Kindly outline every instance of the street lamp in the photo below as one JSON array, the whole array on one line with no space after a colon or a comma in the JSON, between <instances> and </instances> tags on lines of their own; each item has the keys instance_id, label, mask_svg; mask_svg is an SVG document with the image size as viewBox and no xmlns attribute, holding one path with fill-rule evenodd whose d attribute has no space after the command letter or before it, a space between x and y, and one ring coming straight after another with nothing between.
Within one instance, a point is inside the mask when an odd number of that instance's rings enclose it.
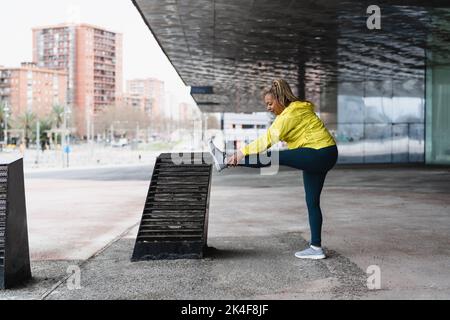
<instances>
[{"instance_id":1,"label":"street lamp","mask_svg":"<svg viewBox=\"0 0 450 320\"><path fill-rule=\"evenodd\" d=\"M69 163L70 143L70 129L69 131L69 135L67 135L67 119L70 115L71 113L71 109L65 103L64 108L63 120L64 122L64 130L63 134L64 136L64 140L62 141L63 147L63 162L64 160L64 153L66 153L67 158L67 162L66 166L69 167Z\"/></svg>"},{"instance_id":2,"label":"street lamp","mask_svg":"<svg viewBox=\"0 0 450 320\"><path fill-rule=\"evenodd\" d=\"M5 100L4 109L4 119L5 117L4 124L5 125L4 132L4 136L5 148L8 144L8 135L7 137L8 131L8 118L9 114L8 114L10 110L8 106L8 102L6 101Z\"/></svg>"}]
</instances>

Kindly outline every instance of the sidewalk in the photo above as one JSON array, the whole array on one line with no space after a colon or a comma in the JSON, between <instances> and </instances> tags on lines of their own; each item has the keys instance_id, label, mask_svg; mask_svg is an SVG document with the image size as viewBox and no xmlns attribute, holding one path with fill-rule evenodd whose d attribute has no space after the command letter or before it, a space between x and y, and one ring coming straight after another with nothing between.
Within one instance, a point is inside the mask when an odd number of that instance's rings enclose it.
<instances>
[{"instance_id":1,"label":"sidewalk","mask_svg":"<svg viewBox=\"0 0 450 320\"><path fill-rule=\"evenodd\" d=\"M0 153L0 157L5 158L19 158L23 157L24 161L24 167L26 170L55 168L55 169L80 167L93 166L99 166L123 164L136 164L144 162L150 162L160 153L165 150L132 150L129 146L125 147L116 148L99 145L73 145L67 160L67 154L63 154L61 150L47 150L43 151L34 149L26 149L23 155L17 150L9 153L4 152Z\"/></svg>"},{"instance_id":2,"label":"sidewalk","mask_svg":"<svg viewBox=\"0 0 450 320\"><path fill-rule=\"evenodd\" d=\"M26 177L27 201L33 281L22 288L0 292L0 298L93 299L382 299L448 299L450 295L450 248L449 184L450 172L449 168L433 168L413 167L401 168L339 167L329 173L322 197L322 208L325 215L323 241L329 259L318 261L306 261L295 258L292 254L307 245L309 230L301 176L301 172L283 169L275 176L261 176L255 169L243 168L228 169L221 173L214 173L210 205L208 245L210 249L206 258L201 260L154 261L131 263L130 259L151 173L150 167L129 168L124 174L113 169L106 180L89 173L89 180L77 180L75 176L43 178L41 173ZM67 267L78 264L81 269L81 289L71 291L67 285ZM367 290L367 268L372 265L379 266L381 271L381 290Z\"/></svg>"}]
</instances>

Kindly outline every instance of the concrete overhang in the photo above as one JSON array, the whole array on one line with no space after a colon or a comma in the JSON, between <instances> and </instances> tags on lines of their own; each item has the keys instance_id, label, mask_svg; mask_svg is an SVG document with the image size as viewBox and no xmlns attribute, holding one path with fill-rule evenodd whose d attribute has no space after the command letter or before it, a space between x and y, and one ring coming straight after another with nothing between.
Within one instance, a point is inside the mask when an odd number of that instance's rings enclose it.
<instances>
[{"instance_id":1,"label":"concrete overhang","mask_svg":"<svg viewBox=\"0 0 450 320\"><path fill-rule=\"evenodd\" d=\"M301 98L321 91L327 84L342 81L382 80L400 78L422 78L425 66L425 49L431 49L449 56L450 38L448 24L450 13L445 7L450 7L449 1L376 1L381 10L381 29L370 30L367 26L367 9L374 1L286 0L134 0L133 2L156 39L186 85L197 87L212 87L213 91L207 94L191 94L203 112L243 112L264 111L261 96L262 90L268 86L274 78L285 78ZM430 42L430 35L441 40Z\"/></svg>"}]
</instances>

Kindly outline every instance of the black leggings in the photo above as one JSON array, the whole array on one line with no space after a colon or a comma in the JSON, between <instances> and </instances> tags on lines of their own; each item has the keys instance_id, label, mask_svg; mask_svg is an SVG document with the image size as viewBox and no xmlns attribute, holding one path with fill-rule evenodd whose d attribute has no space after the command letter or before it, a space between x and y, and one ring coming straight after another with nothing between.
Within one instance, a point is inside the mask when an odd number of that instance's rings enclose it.
<instances>
[{"instance_id":1,"label":"black leggings","mask_svg":"<svg viewBox=\"0 0 450 320\"><path fill-rule=\"evenodd\" d=\"M310 244L316 246L321 246L322 214L320 206L320 196L324 183L326 175L334 166L337 162L338 154L339 153L336 145L319 149L301 148L279 151L269 151L259 154L254 154L246 156L238 165L247 167L258 168L271 166L272 162L276 162L276 152L278 156L278 164L291 167L298 169L303 170L303 178L311 232L311 240Z\"/></svg>"}]
</instances>

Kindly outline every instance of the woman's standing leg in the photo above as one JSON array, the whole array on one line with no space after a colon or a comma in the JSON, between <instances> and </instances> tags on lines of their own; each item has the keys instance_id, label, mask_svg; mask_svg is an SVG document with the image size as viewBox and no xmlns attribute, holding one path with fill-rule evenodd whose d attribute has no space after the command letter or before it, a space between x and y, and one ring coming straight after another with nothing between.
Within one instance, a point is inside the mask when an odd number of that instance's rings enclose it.
<instances>
[{"instance_id":1,"label":"woman's standing leg","mask_svg":"<svg viewBox=\"0 0 450 320\"><path fill-rule=\"evenodd\" d=\"M320 207L320 199L321 193L324 183L327 172L317 172L303 171L303 178L306 200L308 211L310 228L311 232L311 240L310 244L317 247L321 247L321 241L322 221L323 221L321 208Z\"/></svg>"},{"instance_id":2,"label":"woman's standing leg","mask_svg":"<svg viewBox=\"0 0 450 320\"><path fill-rule=\"evenodd\" d=\"M320 206L320 199L321 193L328 170L335 164L335 156L333 152L320 155L320 151L308 148L298 148L300 149L284 150L278 153L278 164L285 165L303 170L303 179L311 233L311 246L321 247L322 214ZM271 154L269 150L268 154L254 154L245 157L239 165L256 168L266 167L271 165L270 156Z\"/></svg>"}]
</instances>

